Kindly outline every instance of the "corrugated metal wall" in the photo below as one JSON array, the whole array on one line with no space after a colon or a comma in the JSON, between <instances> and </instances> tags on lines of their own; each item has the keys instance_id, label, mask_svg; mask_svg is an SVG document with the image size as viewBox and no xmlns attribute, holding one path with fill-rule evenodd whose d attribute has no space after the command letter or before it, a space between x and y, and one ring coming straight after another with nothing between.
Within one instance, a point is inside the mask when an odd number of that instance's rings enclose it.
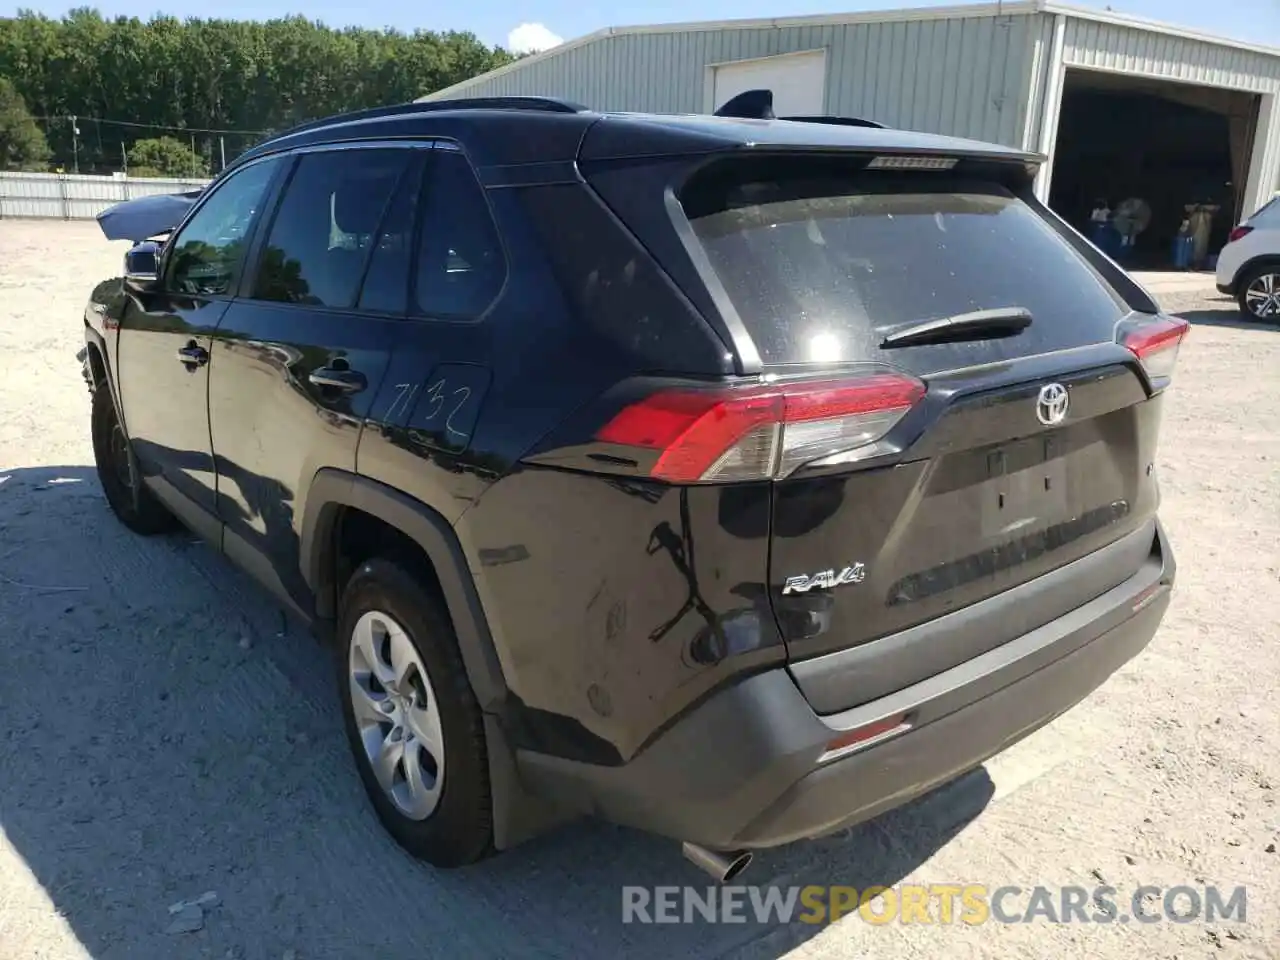
<instances>
[{"instance_id":1,"label":"corrugated metal wall","mask_svg":"<svg viewBox=\"0 0 1280 960\"><path fill-rule=\"evenodd\" d=\"M107 176L48 174L38 173L0 172L0 219L22 217L68 219L92 219L100 212L115 203L148 195L180 193L202 186L209 181L198 179L118 178Z\"/></svg>"},{"instance_id":2,"label":"corrugated metal wall","mask_svg":"<svg viewBox=\"0 0 1280 960\"><path fill-rule=\"evenodd\" d=\"M1280 58L1231 46L1109 23L1067 17L1063 58L1066 64L1110 70L1215 86L1229 87L1261 93L1280 92Z\"/></svg>"},{"instance_id":3,"label":"corrugated metal wall","mask_svg":"<svg viewBox=\"0 0 1280 960\"><path fill-rule=\"evenodd\" d=\"M770 28L706 29L619 34L600 38L499 75L451 89L449 96L544 95L572 99L596 109L678 113L703 111L708 67L713 64L817 49L828 50L827 112L870 118L900 128L966 136L1020 146L1031 66L1031 36L1039 21L1023 14Z\"/></svg>"}]
</instances>

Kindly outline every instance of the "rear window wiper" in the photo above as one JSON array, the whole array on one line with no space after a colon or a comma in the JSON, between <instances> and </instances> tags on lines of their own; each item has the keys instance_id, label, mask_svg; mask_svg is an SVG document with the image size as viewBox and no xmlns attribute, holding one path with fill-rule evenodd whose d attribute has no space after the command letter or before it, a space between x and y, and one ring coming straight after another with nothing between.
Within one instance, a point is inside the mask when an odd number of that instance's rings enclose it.
<instances>
[{"instance_id":1,"label":"rear window wiper","mask_svg":"<svg viewBox=\"0 0 1280 960\"><path fill-rule=\"evenodd\" d=\"M968 312L947 317L908 324L887 335L880 344L881 350L917 345L990 339L1014 335L1032 325L1033 317L1030 311L1021 307L1006 307Z\"/></svg>"}]
</instances>

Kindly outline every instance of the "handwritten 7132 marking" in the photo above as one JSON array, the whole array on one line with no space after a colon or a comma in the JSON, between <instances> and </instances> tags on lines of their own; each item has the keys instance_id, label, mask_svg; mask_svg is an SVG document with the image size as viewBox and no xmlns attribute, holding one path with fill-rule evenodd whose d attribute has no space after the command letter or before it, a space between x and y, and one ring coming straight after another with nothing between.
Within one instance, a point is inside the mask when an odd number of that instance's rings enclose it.
<instances>
[{"instance_id":1,"label":"handwritten 7132 marking","mask_svg":"<svg viewBox=\"0 0 1280 960\"><path fill-rule=\"evenodd\" d=\"M454 424L455 417L461 412L473 393L472 387L462 386L450 391L447 378L440 378L426 387L424 398L430 402L421 423L422 428L433 424L445 409L448 400L456 401L445 417L444 428L448 434L464 438L468 436L468 431L459 429ZM401 383L395 385L396 395L385 416L388 423L398 414L409 410L420 389L420 384Z\"/></svg>"}]
</instances>

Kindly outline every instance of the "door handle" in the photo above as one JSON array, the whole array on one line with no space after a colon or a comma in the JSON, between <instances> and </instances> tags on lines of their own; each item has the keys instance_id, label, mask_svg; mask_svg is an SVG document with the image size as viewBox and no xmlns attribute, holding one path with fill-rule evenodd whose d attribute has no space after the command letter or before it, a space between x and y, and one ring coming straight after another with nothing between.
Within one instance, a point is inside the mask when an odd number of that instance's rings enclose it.
<instances>
[{"instance_id":1,"label":"door handle","mask_svg":"<svg viewBox=\"0 0 1280 960\"><path fill-rule=\"evenodd\" d=\"M312 385L325 389L336 390L349 393L360 392L367 387L366 377L360 372L348 369L329 367L322 367L311 372L308 379Z\"/></svg>"},{"instance_id":2,"label":"door handle","mask_svg":"<svg viewBox=\"0 0 1280 960\"><path fill-rule=\"evenodd\" d=\"M184 347L177 349L177 359L185 365L192 366L190 365L202 366L208 362L209 358L209 353L203 348L199 346L193 340Z\"/></svg>"}]
</instances>

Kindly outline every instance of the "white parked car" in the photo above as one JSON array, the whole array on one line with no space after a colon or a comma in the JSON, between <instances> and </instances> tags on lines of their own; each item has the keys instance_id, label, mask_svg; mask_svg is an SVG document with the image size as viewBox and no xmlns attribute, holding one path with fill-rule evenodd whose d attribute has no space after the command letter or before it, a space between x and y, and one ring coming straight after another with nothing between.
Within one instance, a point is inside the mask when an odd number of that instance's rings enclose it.
<instances>
[{"instance_id":1,"label":"white parked car","mask_svg":"<svg viewBox=\"0 0 1280 960\"><path fill-rule=\"evenodd\" d=\"M1248 319L1280 322L1280 193L1232 231L1228 242L1219 255L1216 274L1218 291L1236 297L1243 315Z\"/></svg>"}]
</instances>

